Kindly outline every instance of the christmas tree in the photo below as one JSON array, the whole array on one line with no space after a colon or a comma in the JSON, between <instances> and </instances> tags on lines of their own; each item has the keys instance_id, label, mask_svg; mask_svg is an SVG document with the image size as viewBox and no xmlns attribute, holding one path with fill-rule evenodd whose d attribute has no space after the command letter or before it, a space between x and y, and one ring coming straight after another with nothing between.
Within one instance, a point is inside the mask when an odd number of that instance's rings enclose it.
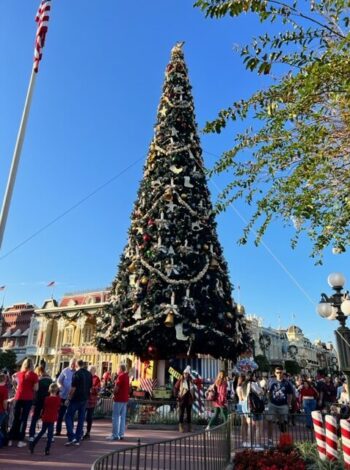
<instances>
[{"instance_id":1,"label":"christmas tree","mask_svg":"<svg viewBox=\"0 0 350 470\"><path fill-rule=\"evenodd\" d=\"M249 339L246 333L243 318L232 299L227 267L217 235L215 219L206 180L204 167L195 119L193 100L182 49L182 43L178 43L172 50L171 59L166 69L163 91L158 110L157 122L144 169L144 175L134 207L127 245L122 254L117 276L112 284L111 302L99 319L97 327L97 339L100 350L121 353L133 353L142 358L170 358L186 354L190 356L200 353L233 360L249 347Z\"/></svg>"}]
</instances>

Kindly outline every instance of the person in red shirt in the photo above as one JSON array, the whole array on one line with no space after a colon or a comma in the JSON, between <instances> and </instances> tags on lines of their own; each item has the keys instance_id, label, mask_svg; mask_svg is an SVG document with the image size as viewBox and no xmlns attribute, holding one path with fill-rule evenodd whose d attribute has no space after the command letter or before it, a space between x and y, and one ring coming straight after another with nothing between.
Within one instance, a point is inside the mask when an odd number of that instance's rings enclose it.
<instances>
[{"instance_id":1,"label":"person in red shirt","mask_svg":"<svg viewBox=\"0 0 350 470\"><path fill-rule=\"evenodd\" d=\"M120 365L117 378L115 382L114 394L114 398L112 418L112 434L105 439L113 441L116 440L123 440L125 431L126 417L127 404L129 399L129 377L126 371L126 367L123 363L122 365Z\"/></svg>"},{"instance_id":2,"label":"person in red shirt","mask_svg":"<svg viewBox=\"0 0 350 470\"><path fill-rule=\"evenodd\" d=\"M312 420L311 413L316 409L317 403L318 393L314 386L309 381L305 380L299 392L300 401L305 413L306 417L306 427L310 429L312 428Z\"/></svg>"},{"instance_id":3,"label":"person in red shirt","mask_svg":"<svg viewBox=\"0 0 350 470\"><path fill-rule=\"evenodd\" d=\"M0 431L2 435L2 446L5 440L6 442L7 440L7 420L8 416L6 411L7 407L8 393L7 379L6 374L2 373L0 373Z\"/></svg>"},{"instance_id":4,"label":"person in red shirt","mask_svg":"<svg viewBox=\"0 0 350 470\"><path fill-rule=\"evenodd\" d=\"M58 384L54 383L49 386L49 396L45 397L42 415L42 428L33 441L30 442L29 445L30 452L33 453L36 445L47 430L47 438L45 450L45 455L49 455L52 441L53 437L54 427L54 423L57 422L59 410L61 405L61 400L58 394L59 389Z\"/></svg>"},{"instance_id":5,"label":"person in red shirt","mask_svg":"<svg viewBox=\"0 0 350 470\"><path fill-rule=\"evenodd\" d=\"M13 438L19 440L17 447L26 447L24 440L29 413L33 402L34 394L38 389L38 375L33 372L33 363L31 359L25 359L22 364L21 369L16 375L17 388L16 388L14 412L14 417L11 429L9 433L9 441L8 445L11 446Z\"/></svg>"},{"instance_id":6,"label":"person in red shirt","mask_svg":"<svg viewBox=\"0 0 350 470\"><path fill-rule=\"evenodd\" d=\"M93 416L94 412L98 399L98 395L101 387L101 383L100 379L96 374L96 367L90 365L89 370L92 376L92 386L89 397L87 402L86 413L86 422L87 426L85 436L84 434L83 439L89 439L93 420Z\"/></svg>"}]
</instances>

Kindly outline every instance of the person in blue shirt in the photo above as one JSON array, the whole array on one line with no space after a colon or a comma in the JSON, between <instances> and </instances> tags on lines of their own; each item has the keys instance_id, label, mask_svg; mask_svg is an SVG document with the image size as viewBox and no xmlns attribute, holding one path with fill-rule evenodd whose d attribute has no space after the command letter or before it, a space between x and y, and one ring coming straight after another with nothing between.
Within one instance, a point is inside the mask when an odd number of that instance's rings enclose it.
<instances>
[{"instance_id":1,"label":"person in blue shirt","mask_svg":"<svg viewBox=\"0 0 350 470\"><path fill-rule=\"evenodd\" d=\"M77 362L75 358L72 358L70 361L69 366L62 370L57 380L57 382L59 389L61 401L61 405L56 426L56 430L55 435L60 437L62 429L62 423L66 413L67 408L66 401L68 397L69 393L71 389L73 374L75 373Z\"/></svg>"},{"instance_id":2,"label":"person in blue shirt","mask_svg":"<svg viewBox=\"0 0 350 470\"><path fill-rule=\"evenodd\" d=\"M293 395L293 388L289 381L283 377L283 369L280 367L275 367L275 378L270 381L268 385L268 412L267 416L268 424L268 444L272 446L272 423L277 421L280 425L281 432L286 432L289 411L291 407Z\"/></svg>"}]
</instances>

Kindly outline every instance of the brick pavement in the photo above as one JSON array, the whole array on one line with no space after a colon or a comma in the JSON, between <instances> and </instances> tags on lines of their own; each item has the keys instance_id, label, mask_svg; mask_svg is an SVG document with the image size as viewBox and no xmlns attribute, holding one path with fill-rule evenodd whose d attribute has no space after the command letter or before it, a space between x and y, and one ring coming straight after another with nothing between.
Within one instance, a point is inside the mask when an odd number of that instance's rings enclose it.
<instances>
[{"instance_id":1,"label":"brick pavement","mask_svg":"<svg viewBox=\"0 0 350 470\"><path fill-rule=\"evenodd\" d=\"M0 470L58 470L62 469L69 470L90 470L93 461L100 456L111 451L128 447L136 444L139 437L142 444L180 437L174 426L173 430L135 429L128 429L124 441L116 442L109 442L105 440L105 436L111 433L111 420L95 420L92 431L92 436L90 440L82 442L81 447L65 447L64 443L68 440L64 437L55 437L55 443L52 444L50 456L44 456L45 437L37 444L34 455L29 454L28 447L22 448L13 447L0 449Z\"/></svg>"}]
</instances>

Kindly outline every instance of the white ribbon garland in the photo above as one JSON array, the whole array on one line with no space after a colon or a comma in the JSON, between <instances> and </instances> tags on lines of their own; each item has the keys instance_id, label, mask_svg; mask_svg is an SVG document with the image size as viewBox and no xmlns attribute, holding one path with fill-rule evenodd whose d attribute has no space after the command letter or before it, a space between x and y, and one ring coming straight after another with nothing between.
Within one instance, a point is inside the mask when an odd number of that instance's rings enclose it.
<instances>
[{"instance_id":1,"label":"white ribbon garland","mask_svg":"<svg viewBox=\"0 0 350 470\"><path fill-rule=\"evenodd\" d=\"M153 267L142 258L140 257L141 264L149 270L150 272L155 273L162 279L169 284L176 285L184 285L193 284L197 282L202 279L208 270L209 266L209 260L207 256L206 257L206 263L204 267L194 278L187 280L182 279L178 280L171 279L156 268Z\"/></svg>"}]
</instances>

